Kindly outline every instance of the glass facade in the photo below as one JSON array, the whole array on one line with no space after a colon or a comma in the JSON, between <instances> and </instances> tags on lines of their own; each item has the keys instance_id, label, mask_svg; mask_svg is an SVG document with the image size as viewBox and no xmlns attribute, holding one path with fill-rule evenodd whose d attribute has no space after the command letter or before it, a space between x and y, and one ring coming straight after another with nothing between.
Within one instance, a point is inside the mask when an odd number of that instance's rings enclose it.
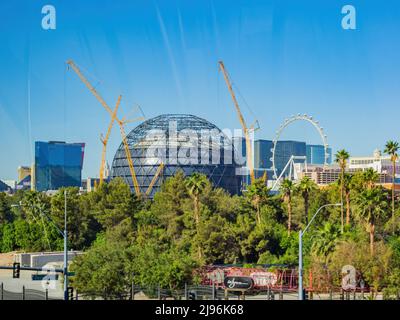
<instances>
[{"instance_id":1,"label":"glass facade","mask_svg":"<svg viewBox=\"0 0 400 320\"><path fill-rule=\"evenodd\" d=\"M7 191L10 189L9 186L2 181L0 179L0 192Z\"/></svg>"},{"instance_id":2,"label":"glass facade","mask_svg":"<svg viewBox=\"0 0 400 320\"><path fill-rule=\"evenodd\" d=\"M307 150L307 163L311 164L322 165L325 163L325 153L324 146L322 145L308 145L306 146ZM329 156L327 162L329 164L333 163L332 162L332 149L328 147L328 154Z\"/></svg>"},{"instance_id":3,"label":"glass facade","mask_svg":"<svg viewBox=\"0 0 400 320\"><path fill-rule=\"evenodd\" d=\"M257 168L264 169L268 169L272 168L272 161L269 159L273 156L272 155L271 149L273 148L273 142L270 140L256 140L254 143L254 168L259 169Z\"/></svg>"},{"instance_id":4,"label":"glass facade","mask_svg":"<svg viewBox=\"0 0 400 320\"><path fill-rule=\"evenodd\" d=\"M85 143L46 142L35 142L35 169L34 176L35 190L40 191L57 190L63 187L81 187L81 181Z\"/></svg>"},{"instance_id":5,"label":"glass facade","mask_svg":"<svg viewBox=\"0 0 400 320\"><path fill-rule=\"evenodd\" d=\"M216 126L205 120L192 115L178 114L170 114L159 116L148 120L139 125L128 134L127 139L141 194L145 194L161 163L164 163L164 167L151 192L150 197L160 188L163 180L174 175L181 169L187 177L195 172L204 174L210 179L214 186L223 188L232 194L238 194L241 189L241 176L236 174L239 167L234 160L232 142ZM130 186L134 192L133 182L123 143L122 142L115 155L112 165L111 178L122 177Z\"/></svg>"},{"instance_id":6,"label":"glass facade","mask_svg":"<svg viewBox=\"0 0 400 320\"><path fill-rule=\"evenodd\" d=\"M304 142L292 141L278 141L277 144L276 148L275 161L275 165L277 169L278 174L280 174L290 159L292 155L295 156L306 156L306 143Z\"/></svg>"}]
</instances>

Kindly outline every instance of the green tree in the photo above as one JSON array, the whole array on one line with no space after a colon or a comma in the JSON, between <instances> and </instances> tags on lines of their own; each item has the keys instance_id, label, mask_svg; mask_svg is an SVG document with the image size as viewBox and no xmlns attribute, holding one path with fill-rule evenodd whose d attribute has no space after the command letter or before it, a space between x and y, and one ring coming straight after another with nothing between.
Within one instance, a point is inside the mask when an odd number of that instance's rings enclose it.
<instances>
[{"instance_id":1,"label":"green tree","mask_svg":"<svg viewBox=\"0 0 400 320\"><path fill-rule=\"evenodd\" d=\"M23 217L32 225L37 227L31 228L31 230L36 230L33 232L41 232L42 236L40 237L42 244L40 248L44 249L46 248L51 251L53 249L52 245L53 241L52 233L53 229L50 224L45 217L45 215L48 215L50 211L50 199L43 193L35 191L27 191L24 195L21 201L21 208L23 212ZM37 244L34 245L36 248ZM35 234L34 238L37 236Z\"/></svg>"},{"instance_id":2,"label":"green tree","mask_svg":"<svg viewBox=\"0 0 400 320\"><path fill-rule=\"evenodd\" d=\"M394 228L395 214L395 185L396 167L396 163L398 159L399 143L391 140L386 143L384 152L390 155L392 163L392 218L393 228Z\"/></svg>"},{"instance_id":3,"label":"green tree","mask_svg":"<svg viewBox=\"0 0 400 320\"><path fill-rule=\"evenodd\" d=\"M98 187L96 191L88 194L92 214L101 225L103 230L114 227L127 218L131 219L132 223L134 223L134 214L142 208L140 200L132 193L128 185L124 182L122 178L115 178L109 183L104 183Z\"/></svg>"},{"instance_id":4,"label":"green tree","mask_svg":"<svg viewBox=\"0 0 400 320\"><path fill-rule=\"evenodd\" d=\"M192 175L188 177L185 181L185 184L187 188L189 194L193 200L194 212L194 218L196 225L199 225L200 221L200 197L201 195L204 191L209 183L209 182L206 176L202 174L197 173L193 173Z\"/></svg>"},{"instance_id":5,"label":"green tree","mask_svg":"<svg viewBox=\"0 0 400 320\"><path fill-rule=\"evenodd\" d=\"M377 171L372 168L368 168L364 171L363 172L362 177L365 187L369 189L373 188L379 178L379 175Z\"/></svg>"},{"instance_id":6,"label":"green tree","mask_svg":"<svg viewBox=\"0 0 400 320\"><path fill-rule=\"evenodd\" d=\"M280 191L282 195L284 201L287 205L288 217L288 235L290 235L291 230L292 210L292 195L294 191L295 187L292 181L288 179L284 179L281 184L280 187Z\"/></svg>"},{"instance_id":7,"label":"green tree","mask_svg":"<svg viewBox=\"0 0 400 320\"><path fill-rule=\"evenodd\" d=\"M71 266L71 271L75 272L75 276L72 279L72 285L81 293L93 298L100 296L107 300L109 299L122 297L128 291L130 286L129 275L126 264L127 258L126 247L118 243L110 241L103 237L99 237L91 248L82 255L75 258Z\"/></svg>"},{"instance_id":8,"label":"green tree","mask_svg":"<svg viewBox=\"0 0 400 320\"><path fill-rule=\"evenodd\" d=\"M225 264L234 263L239 253L239 245L236 241L235 235L229 222L228 222L222 217L218 215L214 215L207 219L205 219L200 223L199 234L196 241L202 248L204 263L209 264Z\"/></svg>"},{"instance_id":9,"label":"green tree","mask_svg":"<svg viewBox=\"0 0 400 320\"><path fill-rule=\"evenodd\" d=\"M9 223L7 222L12 222L13 216L12 212L11 211L11 207L7 198L8 198L7 194L3 192L0 192L0 224Z\"/></svg>"},{"instance_id":10,"label":"green tree","mask_svg":"<svg viewBox=\"0 0 400 320\"><path fill-rule=\"evenodd\" d=\"M256 220L257 224L261 224L261 206L267 202L269 198L269 190L265 183L264 179L262 178L257 178L252 184L248 186L246 194L246 196L251 202L256 211Z\"/></svg>"},{"instance_id":11,"label":"green tree","mask_svg":"<svg viewBox=\"0 0 400 320\"><path fill-rule=\"evenodd\" d=\"M351 200L351 193L353 185L353 176L350 174L345 173L344 175L339 178L338 183L340 187L344 186L343 187L346 205L346 225L350 225L350 220Z\"/></svg>"},{"instance_id":12,"label":"green tree","mask_svg":"<svg viewBox=\"0 0 400 320\"><path fill-rule=\"evenodd\" d=\"M197 173L193 173L192 175L185 180L185 185L190 196L193 200L194 214L194 218L196 226L196 231L197 235L199 234L200 214L200 197L201 195L207 187L209 183L210 183L205 175ZM198 256L201 261L202 258L202 252L201 245L199 242L198 247Z\"/></svg>"},{"instance_id":13,"label":"green tree","mask_svg":"<svg viewBox=\"0 0 400 320\"><path fill-rule=\"evenodd\" d=\"M342 180L341 187L341 202L342 204L344 203L343 199L344 193L344 177L345 171L347 164L347 160L348 160L350 156L348 152L346 150L342 149L335 154L335 162L339 164L341 171L341 182ZM344 209L343 205L341 207L341 230L343 234L344 224Z\"/></svg>"},{"instance_id":14,"label":"green tree","mask_svg":"<svg viewBox=\"0 0 400 320\"><path fill-rule=\"evenodd\" d=\"M375 227L378 220L384 216L386 207L387 207L386 196L382 189L377 187L373 187L373 188L365 190L358 194L357 198L355 199L358 207L358 213L360 217L366 224L366 229L369 234L370 240L370 252L372 256L374 253L374 247Z\"/></svg>"},{"instance_id":15,"label":"green tree","mask_svg":"<svg viewBox=\"0 0 400 320\"><path fill-rule=\"evenodd\" d=\"M376 294L385 284L387 276L390 272L392 263L392 250L381 241L376 243L376 254L372 256L368 254L369 248L369 242L348 240L338 243L334 252L332 253L328 267L332 274L338 275L335 282L336 285L340 285L342 268L346 265L350 265L354 266L356 270L371 289L372 294L372 298L374 298Z\"/></svg>"},{"instance_id":16,"label":"green tree","mask_svg":"<svg viewBox=\"0 0 400 320\"><path fill-rule=\"evenodd\" d=\"M307 176L304 176L299 182L296 187L297 188L297 192L299 192L303 199L304 203L304 207L305 213L304 211L307 226L309 219L309 201L310 193L314 190L316 189L316 185L313 180Z\"/></svg>"},{"instance_id":17,"label":"green tree","mask_svg":"<svg viewBox=\"0 0 400 320\"><path fill-rule=\"evenodd\" d=\"M337 243L340 237L340 230L333 224L328 222L324 224L323 228L318 230L312 238L313 243L312 250L318 255L322 256L326 262L329 256L334 250Z\"/></svg>"},{"instance_id":18,"label":"green tree","mask_svg":"<svg viewBox=\"0 0 400 320\"><path fill-rule=\"evenodd\" d=\"M151 218L152 221L147 221L147 225L150 223L157 225L165 230L165 236L177 240L181 238L184 230L188 227L185 223L185 213L187 209L192 201L189 196L185 183L185 177L183 171L178 171L174 176L167 179L162 185L160 191L155 194L147 215L145 213L141 213L142 217L147 219Z\"/></svg>"},{"instance_id":19,"label":"green tree","mask_svg":"<svg viewBox=\"0 0 400 320\"><path fill-rule=\"evenodd\" d=\"M70 187L68 188L61 188L51 199L51 217L60 230L64 230L65 200L64 192L66 192L67 218L68 242L69 247L78 250L88 247L95 238L91 229L94 225L93 221L94 219L87 210L84 210L84 203L86 200L87 195L80 195L79 189L75 187Z\"/></svg>"},{"instance_id":20,"label":"green tree","mask_svg":"<svg viewBox=\"0 0 400 320\"><path fill-rule=\"evenodd\" d=\"M175 289L183 287L185 283L190 283L192 279L192 274L197 265L196 263L186 251L175 246L161 245L154 240L150 240L143 244L138 244L130 249L129 263L129 269L134 275L134 279L135 283L145 286L155 286L159 285L163 288Z\"/></svg>"},{"instance_id":21,"label":"green tree","mask_svg":"<svg viewBox=\"0 0 400 320\"><path fill-rule=\"evenodd\" d=\"M15 235L14 228L12 223L5 223L7 224L0 225L0 236L1 252L9 252L14 250L15 246Z\"/></svg>"}]
</instances>

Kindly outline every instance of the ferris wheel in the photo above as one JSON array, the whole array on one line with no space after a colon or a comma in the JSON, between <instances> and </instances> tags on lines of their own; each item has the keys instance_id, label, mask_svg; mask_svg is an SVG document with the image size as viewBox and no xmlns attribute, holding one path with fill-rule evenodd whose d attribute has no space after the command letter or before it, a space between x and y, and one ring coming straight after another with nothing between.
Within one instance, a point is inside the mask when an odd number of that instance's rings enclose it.
<instances>
[{"instance_id":1,"label":"ferris wheel","mask_svg":"<svg viewBox=\"0 0 400 320\"><path fill-rule=\"evenodd\" d=\"M275 163L276 147L282 133L289 125L297 121L304 121L308 122L313 125L318 132L321 138L324 149L324 166L327 166L329 157L327 137L323 130L323 127L320 126L318 121L314 120L313 117L306 114L298 114L286 119L281 125L277 131L275 137L273 141L272 156L270 159L272 162L272 169L274 173L274 179L278 179L277 169Z\"/></svg>"}]
</instances>

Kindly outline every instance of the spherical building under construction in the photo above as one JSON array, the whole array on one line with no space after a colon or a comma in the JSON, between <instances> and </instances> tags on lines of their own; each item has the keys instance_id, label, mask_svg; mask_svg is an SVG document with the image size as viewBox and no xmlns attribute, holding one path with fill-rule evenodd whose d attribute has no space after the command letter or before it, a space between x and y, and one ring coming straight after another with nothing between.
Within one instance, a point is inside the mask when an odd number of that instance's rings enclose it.
<instances>
[{"instance_id":1,"label":"spherical building under construction","mask_svg":"<svg viewBox=\"0 0 400 320\"><path fill-rule=\"evenodd\" d=\"M235 163L234 148L230 139L219 129L208 121L192 115L180 114L169 114L157 116L144 122L131 131L127 136L127 141L134 170L130 166L125 147L122 142L116 153L112 164L111 177L122 177L130 186L132 191L140 190L141 194L148 194L150 198L157 192L165 179L174 175L181 169L187 177L195 172L204 174L208 177L215 187L220 187L232 194L239 194L241 187L240 166ZM133 174L136 178L137 183L135 187Z\"/></svg>"}]
</instances>

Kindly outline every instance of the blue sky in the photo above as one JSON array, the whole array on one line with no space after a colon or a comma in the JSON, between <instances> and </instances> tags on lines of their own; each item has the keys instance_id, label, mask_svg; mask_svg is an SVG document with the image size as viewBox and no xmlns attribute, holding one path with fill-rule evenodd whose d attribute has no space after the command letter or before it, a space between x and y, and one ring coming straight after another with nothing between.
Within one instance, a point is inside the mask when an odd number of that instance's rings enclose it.
<instances>
[{"instance_id":1,"label":"blue sky","mask_svg":"<svg viewBox=\"0 0 400 320\"><path fill-rule=\"evenodd\" d=\"M55 1L10 0L0 2L0 144L1 156L0 179L15 179L18 166L33 163L33 141L59 140L87 143L83 176L97 176L101 152L100 133L106 133L109 116L72 71L66 71L65 60L73 58L110 106L114 106L119 94L123 95L120 116L131 114L132 107L139 103L148 118L164 113L191 113L207 119L221 128L240 128L222 76L218 71L217 61L222 59L240 93L239 102L249 123L258 118L261 128L255 137L269 140L286 117L299 113L307 113L318 119L328 135L328 141L334 150L346 148L354 155L369 155L376 148L381 148L388 139L400 139L399 119L400 111L400 1L314 0L265 0L261 1L239 0L153 0ZM298 123L287 129L281 139L296 139L319 144L319 135L310 125ZM41 27L41 8L48 3L54 5L57 11L57 29L44 31ZM357 30L343 30L341 26L341 7L352 4L357 10ZM119 132L115 126L108 148L108 160L110 164L120 141Z\"/></svg>"}]
</instances>

